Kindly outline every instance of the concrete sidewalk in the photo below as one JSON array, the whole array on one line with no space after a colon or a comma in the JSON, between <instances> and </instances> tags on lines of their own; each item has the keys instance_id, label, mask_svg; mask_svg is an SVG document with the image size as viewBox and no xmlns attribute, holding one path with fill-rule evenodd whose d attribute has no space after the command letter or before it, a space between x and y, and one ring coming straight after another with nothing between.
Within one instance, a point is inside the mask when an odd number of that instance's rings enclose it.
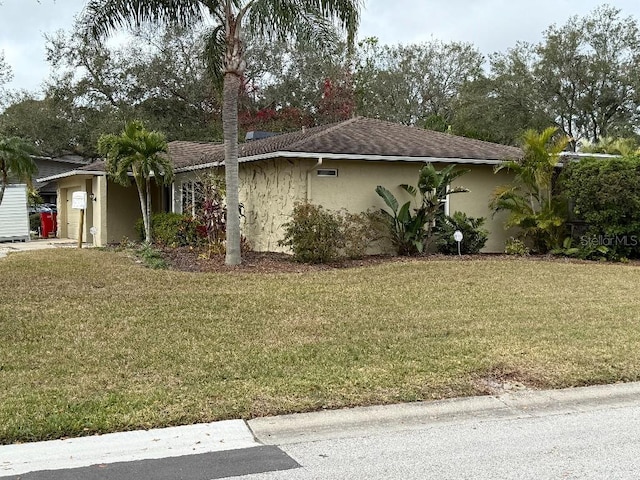
<instances>
[{"instance_id":1,"label":"concrete sidewalk","mask_svg":"<svg viewBox=\"0 0 640 480\"><path fill-rule=\"evenodd\" d=\"M40 239L23 242L4 242L0 243L0 258L6 257L9 253L58 248L70 248L77 247L77 240L52 238L50 239ZM89 248L94 245L91 243L83 243L83 248Z\"/></svg>"},{"instance_id":2,"label":"concrete sidewalk","mask_svg":"<svg viewBox=\"0 0 640 480\"><path fill-rule=\"evenodd\" d=\"M249 448L260 446L243 420L228 420L214 423L117 433L86 437L14 445L0 446L0 478L25 474L30 472L72 469L94 465L176 457Z\"/></svg>"},{"instance_id":3,"label":"concrete sidewalk","mask_svg":"<svg viewBox=\"0 0 640 480\"><path fill-rule=\"evenodd\" d=\"M35 471L78 468L93 465L200 454L206 452L251 448L264 444L279 445L388 433L447 423L462 423L471 419L480 420L510 419L527 417L560 415L640 404L640 382L632 383L542 391L525 390L494 396L484 396L383 406L376 406L259 418L247 422L236 420L172 428L110 434L106 435L36 443L0 446L0 477L13 476Z\"/></svg>"}]
</instances>

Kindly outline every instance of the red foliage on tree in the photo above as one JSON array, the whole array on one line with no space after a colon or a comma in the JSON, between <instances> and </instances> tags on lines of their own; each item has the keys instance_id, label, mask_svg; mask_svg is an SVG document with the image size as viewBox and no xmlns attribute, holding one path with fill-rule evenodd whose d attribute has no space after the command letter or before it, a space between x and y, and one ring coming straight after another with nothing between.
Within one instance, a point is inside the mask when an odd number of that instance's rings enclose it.
<instances>
[{"instance_id":1,"label":"red foliage on tree","mask_svg":"<svg viewBox=\"0 0 640 480\"><path fill-rule=\"evenodd\" d=\"M355 98L351 72L347 71L342 78L335 79L325 78L323 89L323 94L318 107L318 119L320 124L343 121L353 117L355 109Z\"/></svg>"},{"instance_id":2,"label":"red foliage on tree","mask_svg":"<svg viewBox=\"0 0 640 480\"><path fill-rule=\"evenodd\" d=\"M276 109L267 107L256 111L246 110L239 113L239 118L240 128L246 131L254 131L285 132L298 130L304 127L310 127L314 125L313 117L308 113L297 108L287 107Z\"/></svg>"}]
</instances>

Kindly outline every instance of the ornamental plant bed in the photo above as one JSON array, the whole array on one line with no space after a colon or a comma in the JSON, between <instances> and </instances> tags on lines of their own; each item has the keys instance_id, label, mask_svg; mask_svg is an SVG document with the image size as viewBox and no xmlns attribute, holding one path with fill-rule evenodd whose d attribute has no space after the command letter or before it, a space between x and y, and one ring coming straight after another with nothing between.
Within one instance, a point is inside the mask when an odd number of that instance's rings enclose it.
<instances>
[{"instance_id":1,"label":"ornamental plant bed","mask_svg":"<svg viewBox=\"0 0 640 480\"><path fill-rule=\"evenodd\" d=\"M264 252L242 252L242 264L238 266L226 266L224 254L208 254L205 248L181 247L159 249L169 268L180 271L209 273L218 272L271 273L294 273L317 272L344 269L358 268L390 263L424 262L443 261L537 261L584 264L604 263L559 256L545 255L534 255L520 256L495 254L461 255L463 256L435 254L412 257L373 255L358 259L347 259L325 264L307 264L294 261L292 256L284 253ZM624 263L627 265L638 266L640 261L635 260Z\"/></svg>"}]
</instances>

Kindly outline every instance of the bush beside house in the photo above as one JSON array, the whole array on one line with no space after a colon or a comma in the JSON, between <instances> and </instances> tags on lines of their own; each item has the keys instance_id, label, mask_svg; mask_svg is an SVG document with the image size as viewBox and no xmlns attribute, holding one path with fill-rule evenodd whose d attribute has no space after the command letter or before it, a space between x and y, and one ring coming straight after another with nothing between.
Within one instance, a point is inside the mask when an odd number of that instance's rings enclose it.
<instances>
[{"instance_id":1,"label":"bush beside house","mask_svg":"<svg viewBox=\"0 0 640 480\"><path fill-rule=\"evenodd\" d=\"M570 200L572 220L585 224L583 228L575 232L573 240L580 255L587 258L595 256L604 256L609 259L640 258L640 155L615 158L586 158L568 165L563 174L562 184Z\"/></svg>"}]
</instances>

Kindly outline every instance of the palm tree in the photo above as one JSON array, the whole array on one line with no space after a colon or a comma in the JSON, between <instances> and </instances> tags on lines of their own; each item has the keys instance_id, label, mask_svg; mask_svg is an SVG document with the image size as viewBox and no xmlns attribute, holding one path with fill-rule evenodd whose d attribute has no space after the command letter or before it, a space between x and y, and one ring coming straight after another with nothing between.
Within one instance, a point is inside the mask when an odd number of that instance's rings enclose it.
<instances>
[{"instance_id":1,"label":"palm tree","mask_svg":"<svg viewBox=\"0 0 640 480\"><path fill-rule=\"evenodd\" d=\"M586 141L582 143L580 150L583 153L599 153L625 156L629 156L640 153L640 149L636 140L632 138L601 137L598 142L594 143Z\"/></svg>"},{"instance_id":2,"label":"palm tree","mask_svg":"<svg viewBox=\"0 0 640 480\"><path fill-rule=\"evenodd\" d=\"M83 15L86 32L94 37L100 38L121 27L137 27L149 23L190 27L212 18L216 24L209 37L207 49L223 74L223 110L222 115L225 146L225 170L228 212L239 212L238 187L238 98L246 65L243 35L244 28L262 37L285 39L293 35L299 38L314 41L329 40L335 21L347 31L349 44L352 44L359 21L360 0L125 0L89 0ZM226 264L233 265L241 264L240 241L240 214L232 214L228 216L227 231Z\"/></svg>"},{"instance_id":3,"label":"palm tree","mask_svg":"<svg viewBox=\"0 0 640 480\"><path fill-rule=\"evenodd\" d=\"M497 187L493 194L490 206L495 212L508 210L509 216L505 227L520 227L524 236L532 238L535 248L543 253L560 246L563 240L563 229L566 218L566 204L554 191L554 177L560 154L567 146L570 139L565 135L557 136L558 128L550 127L540 133L534 130L528 130L523 136L523 147L524 155L521 160L513 160L505 162L496 167L495 171L509 170L515 174L515 180L513 184Z\"/></svg>"},{"instance_id":4,"label":"palm tree","mask_svg":"<svg viewBox=\"0 0 640 480\"><path fill-rule=\"evenodd\" d=\"M110 134L101 136L98 141L98 152L106 157L106 172L115 182L125 186L130 185L130 173L133 176L138 192L142 212L146 243L150 244L152 240L150 219L151 215L151 176L165 185L170 185L173 179L173 170L171 162L167 156L162 154L167 152L167 143L164 135L158 132L146 130L141 121L132 121L126 124L123 134L117 135Z\"/></svg>"},{"instance_id":5,"label":"palm tree","mask_svg":"<svg viewBox=\"0 0 640 480\"><path fill-rule=\"evenodd\" d=\"M26 183L31 187L32 180L32 176L37 173L37 168L31 156L35 152L35 148L24 139L17 137L8 137L0 136L0 205L2 202L6 187L11 181L17 181Z\"/></svg>"}]
</instances>

